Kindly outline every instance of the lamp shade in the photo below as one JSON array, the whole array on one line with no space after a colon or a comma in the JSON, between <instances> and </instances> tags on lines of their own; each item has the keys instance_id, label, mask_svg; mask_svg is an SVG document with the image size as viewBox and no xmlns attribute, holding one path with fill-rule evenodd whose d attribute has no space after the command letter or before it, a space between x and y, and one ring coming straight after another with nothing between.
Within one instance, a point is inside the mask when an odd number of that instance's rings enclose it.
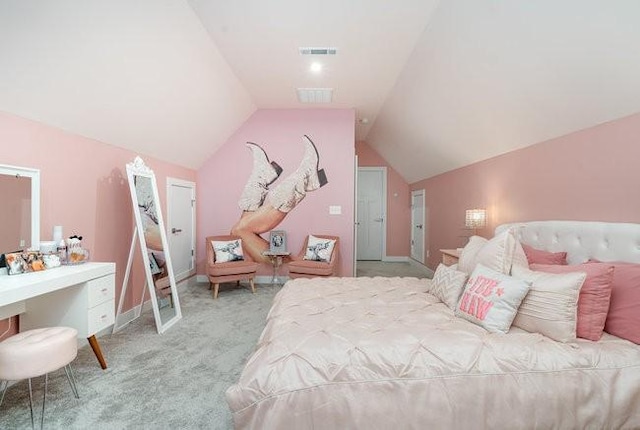
<instances>
[{"instance_id":1,"label":"lamp shade","mask_svg":"<svg viewBox=\"0 0 640 430\"><path fill-rule=\"evenodd\" d=\"M466 210L465 223L466 228L473 228L473 229L485 227L486 225L486 209L470 209Z\"/></svg>"}]
</instances>

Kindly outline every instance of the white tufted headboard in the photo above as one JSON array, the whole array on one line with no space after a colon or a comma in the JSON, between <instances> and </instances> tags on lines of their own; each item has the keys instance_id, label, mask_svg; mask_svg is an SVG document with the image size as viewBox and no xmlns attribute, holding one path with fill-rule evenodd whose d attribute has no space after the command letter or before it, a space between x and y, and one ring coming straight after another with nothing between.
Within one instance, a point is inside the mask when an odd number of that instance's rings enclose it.
<instances>
[{"instance_id":1,"label":"white tufted headboard","mask_svg":"<svg viewBox=\"0 0 640 430\"><path fill-rule=\"evenodd\" d=\"M573 221L535 221L533 222L513 223L501 225L496 228L495 233L497 234L512 226L518 227L518 236L521 242L536 248L554 252L567 252L567 260L569 264L578 264L586 261L591 258L603 261L623 261L640 263L640 224Z\"/></svg>"}]
</instances>

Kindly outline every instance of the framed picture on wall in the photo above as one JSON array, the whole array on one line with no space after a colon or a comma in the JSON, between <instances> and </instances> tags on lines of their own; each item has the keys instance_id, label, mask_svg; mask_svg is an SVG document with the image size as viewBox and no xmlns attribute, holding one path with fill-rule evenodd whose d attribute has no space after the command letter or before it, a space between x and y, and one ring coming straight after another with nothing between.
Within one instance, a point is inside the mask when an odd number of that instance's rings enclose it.
<instances>
[{"instance_id":1,"label":"framed picture on wall","mask_svg":"<svg viewBox=\"0 0 640 430\"><path fill-rule=\"evenodd\" d=\"M275 230L270 232L270 253L286 253L286 232L282 230Z\"/></svg>"}]
</instances>

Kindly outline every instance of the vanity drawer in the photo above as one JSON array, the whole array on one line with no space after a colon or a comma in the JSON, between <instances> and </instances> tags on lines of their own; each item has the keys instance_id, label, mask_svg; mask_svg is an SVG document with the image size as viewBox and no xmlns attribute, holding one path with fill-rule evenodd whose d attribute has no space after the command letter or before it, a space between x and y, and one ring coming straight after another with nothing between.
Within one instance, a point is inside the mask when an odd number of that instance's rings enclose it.
<instances>
[{"instance_id":1,"label":"vanity drawer","mask_svg":"<svg viewBox=\"0 0 640 430\"><path fill-rule=\"evenodd\" d=\"M115 275L108 275L89 281L88 289L88 308L92 308L108 300L115 300Z\"/></svg>"},{"instance_id":2,"label":"vanity drawer","mask_svg":"<svg viewBox=\"0 0 640 430\"><path fill-rule=\"evenodd\" d=\"M115 317L115 299L112 299L88 310L88 336L92 335L106 328L114 323Z\"/></svg>"}]
</instances>

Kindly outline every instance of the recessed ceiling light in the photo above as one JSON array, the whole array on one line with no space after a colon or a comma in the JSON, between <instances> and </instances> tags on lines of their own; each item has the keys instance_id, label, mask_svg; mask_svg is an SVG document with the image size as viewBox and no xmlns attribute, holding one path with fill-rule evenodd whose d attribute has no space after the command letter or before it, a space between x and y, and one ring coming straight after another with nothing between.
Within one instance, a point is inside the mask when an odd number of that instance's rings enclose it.
<instances>
[{"instance_id":1,"label":"recessed ceiling light","mask_svg":"<svg viewBox=\"0 0 640 430\"><path fill-rule=\"evenodd\" d=\"M317 62L313 62L310 67L311 72L315 73L319 73L321 72L323 67L321 63Z\"/></svg>"}]
</instances>

